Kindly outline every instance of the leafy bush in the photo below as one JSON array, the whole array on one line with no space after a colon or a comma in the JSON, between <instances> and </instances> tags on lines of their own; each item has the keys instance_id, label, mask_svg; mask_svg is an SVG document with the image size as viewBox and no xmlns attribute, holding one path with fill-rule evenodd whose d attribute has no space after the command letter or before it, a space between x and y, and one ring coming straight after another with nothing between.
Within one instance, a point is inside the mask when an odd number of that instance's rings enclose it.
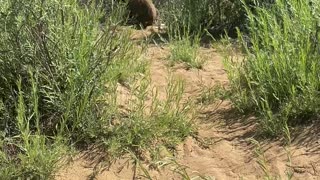
<instances>
[{"instance_id":1,"label":"leafy bush","mask_svg":"<svg viewBox=\"0 0 320 180\"><path fill-rule=\"evenodd\" d=\"M254 9L254 14L247 6L246 9L248 14L249 24L249 43L242 40L245 51L245 58L242 63L233 63L229 61L227 64L229 77L231 81L231 85L234 92L232 99L237 108L241 110L246 110L250 109L259 113L264 118L261 122L263 128L268 134L275 135L281 133L284 127L288 124L304 123L314 116L319 115L320 85L319 54L320 50L319 43L320 38L319 31L320 24L319 23L320 4L318 1L276 0L273 4L269 4L268 8L263 7Z\"/></svg>"}]
</instances>

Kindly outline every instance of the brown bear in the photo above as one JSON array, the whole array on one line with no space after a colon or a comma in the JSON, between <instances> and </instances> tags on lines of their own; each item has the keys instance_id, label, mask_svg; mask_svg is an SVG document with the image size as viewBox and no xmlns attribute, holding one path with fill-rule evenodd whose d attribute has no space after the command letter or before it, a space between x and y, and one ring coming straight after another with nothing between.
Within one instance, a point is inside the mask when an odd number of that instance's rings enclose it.
<instances>
[{"instance_id":1,"label":"brown bear","mask_svg":"<svg viewBox=\"0 0 320 180\"><path fill-rule=\"evenodd\" d=\"M136 19L140 25L141 24L145 27L152 25L156 19L157 15L157 11L154 5L151 0L127 0L128 4L128 8L130 17L136 18Z\"/></svg>"}]
</instances>

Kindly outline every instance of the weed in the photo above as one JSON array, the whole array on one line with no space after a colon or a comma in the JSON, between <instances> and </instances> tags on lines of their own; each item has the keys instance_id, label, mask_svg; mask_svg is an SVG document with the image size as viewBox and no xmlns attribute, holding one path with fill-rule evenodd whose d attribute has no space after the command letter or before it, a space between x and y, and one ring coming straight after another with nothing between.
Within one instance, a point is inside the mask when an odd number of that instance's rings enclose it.
<instances>
[{"instance_id":1,"label":"weed","mask_svg":"<svg viewBox=\"0 0 320 180\"><path fill-rule=\"evenodd\" d=\"M270 169L268 165L268 163L263 150L259 142L253 139L251 139L250 142L256 145L255 152L256 156L257 154L257 162L260 167L264 173L264 178L268 180L270 180L277 179L277 178L271 175Z\"/></svg>"}]
</instances>

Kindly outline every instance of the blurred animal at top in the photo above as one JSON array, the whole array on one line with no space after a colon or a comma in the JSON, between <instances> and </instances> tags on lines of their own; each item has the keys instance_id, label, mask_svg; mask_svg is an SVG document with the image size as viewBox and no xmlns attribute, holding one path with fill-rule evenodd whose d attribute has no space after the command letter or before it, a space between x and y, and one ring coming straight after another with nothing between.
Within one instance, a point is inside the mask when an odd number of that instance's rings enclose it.
<instances>
[{"instance_id":1,"label":"blurred animal at top","mask_svg":"<svg viewBox=\"0 0 320 180\"><path fill-rule=\"evenodd\" d=\"M152 26L155 21L157 17L157 10L151 0L121 0L128 3L129 16L132 18L135 18L139 24L140 24L145 28L148 26Z\"/></svg>"}]
</instances>

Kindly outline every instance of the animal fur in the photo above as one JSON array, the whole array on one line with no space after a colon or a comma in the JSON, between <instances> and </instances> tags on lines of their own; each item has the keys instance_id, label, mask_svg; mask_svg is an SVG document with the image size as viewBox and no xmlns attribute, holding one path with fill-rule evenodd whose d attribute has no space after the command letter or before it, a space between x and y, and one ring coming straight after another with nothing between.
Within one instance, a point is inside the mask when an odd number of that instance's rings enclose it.
<instances>
[{"instance_id":1,"label":"animal fur","mask_svg":"<svg viewBox=\"0 0 320 180\"><path fill-rule=\"evenodd\" d=\"M154 5L151 0L128 0L128 9L130 13L130 17L136 18L136 19L140 25L141 24L145 27L152 25L155 21L157 16L157 11Z\"/></svg>"}]
</instances>

